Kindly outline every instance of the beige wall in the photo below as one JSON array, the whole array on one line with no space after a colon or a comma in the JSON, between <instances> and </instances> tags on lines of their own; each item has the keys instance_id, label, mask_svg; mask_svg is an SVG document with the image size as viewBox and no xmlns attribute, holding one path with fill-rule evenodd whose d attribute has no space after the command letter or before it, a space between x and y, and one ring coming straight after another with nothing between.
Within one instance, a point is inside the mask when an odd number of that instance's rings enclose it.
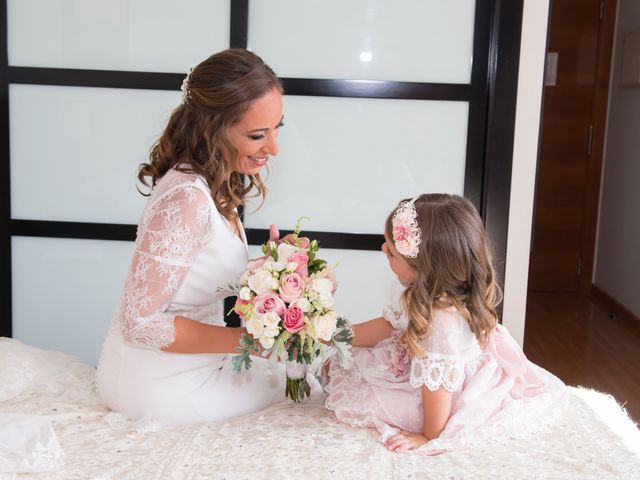
<instances>
[{"instance_id":1,"label":"beige wall","mask_svg":"<svg viewBox=\"0 0 640 480\"><path fill-rule=\"evenodd\" d=\"M622 47L625 32L640 30L640 2L636 0L619 0L612 70L612 75L601 191L599 221L594 276L594 284L634 314L640 318L640 215L638 211L640 204L640 190L638 186L640 175L640 86L631 88L620 86Z\"/></svg>"},{"instance_id":2,"label":"beige wall","mask_svg":"<svg viewBox=\"0 0 640 480\"><path fill-rule=\"evenodd\" d=\"M504 296L503 323L510 331L516 340L522 345L524 337L528 271L538 145L547 27L549 0L525 0L524 5L516 118L508 236Z\"/></svg>"}]
</instances>

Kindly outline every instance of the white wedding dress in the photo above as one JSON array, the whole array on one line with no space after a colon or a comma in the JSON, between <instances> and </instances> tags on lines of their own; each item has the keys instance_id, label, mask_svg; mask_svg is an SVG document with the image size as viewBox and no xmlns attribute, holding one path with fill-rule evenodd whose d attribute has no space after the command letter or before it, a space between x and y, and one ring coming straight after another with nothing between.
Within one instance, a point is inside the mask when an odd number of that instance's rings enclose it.
<instances>
[{"instance_id":1,"label":"white wedding dress","mask_svg":"<svg viewBox=\"0 0 640 480\"><path fill-rule=\"evenodd\" d=\"M133 257L122 295L104 344L97 371L98 388L103 401L114 411L136 418L146 417L167 425L224 419L254 411L283 400L285 375L282 367L255 356L251 369L236 375L231 368L231 354L180 354L163 352L161 348L174 342L174 317L182 316L205 323L224 326L223 299L230 294L229 285L235 284L245 269L248 259L246 238L241 226L242 241L216 208L204 178L170 169L158 182L152 192L139 224Z\"/></svg>"}]
</instances>

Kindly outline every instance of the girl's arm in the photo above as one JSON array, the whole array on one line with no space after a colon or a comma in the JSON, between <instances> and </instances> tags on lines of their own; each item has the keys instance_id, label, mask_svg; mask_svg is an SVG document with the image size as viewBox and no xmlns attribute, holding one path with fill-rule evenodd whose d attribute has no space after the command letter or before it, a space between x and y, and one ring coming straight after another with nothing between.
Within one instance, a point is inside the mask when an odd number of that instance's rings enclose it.
<instances>
[{"instance_id":1,"label":"girl's arm","mask_svg":"<svg viewBox=\"0 0 640 480\"><path fill-rule=\"evenodd\" d=\"M236 348L240 343L240 337L247 332L245 328L233 328L204 324L178 315L174 321L174 342L162 348L163 351L177 353L236 353ZM370 347L375 345L381 340L390 336L395 329L382 317L380 317L369 321L353 325L354 336L352 345L356 347Z\"/></svg>"},{"instance_id":2,"label":"girl's arm","mask_svg":"<svg viewBox=\"0 0 640 480\"><path fill-rule=\"evenodd\" d=\"M352 347L371 347L375 345L383 339L388 338L393 333L394 329L388 321L383 317L379 317L362 323L352 325L352 327L354 334L352 342Z\"/></svg>"},{"instance_id":3,"label":"girl's arm","mask_svg":"<svg viewBox=\"0 0 640 480\"><path fill-rule=\"evenodd\" d=\"M449 418L451 412L452 398L452 393L441 386L437 390L433 391L429 390L424 384L421 388L422 392L423 406L423 423L422 434L429 440L437 438L443 430Z\"/></svg>"},{"instance_id":4,"label":"girl's arm","mask_svg":"<svg viewBox=\"0 0 640 480\"><path fill-rule=\"evenodd\" d=\"M415 449L425 444L430 440L437 438L444 429L451 413L452 393L441 387L434 391L429 390L424 384L421 388L422 392L423 406L423 425L422 432L417 433L401 430L400 433L388 439L385 445L389 451L400 452Z\"/></svg>"},{"instance_id":5,"label":"girl's arm","mask_svg":"<svg viewBox=\"0 0 640 480\"><path fill-rule=\"evenodd\" d=\"M174 322L174 342L162 348L163 351L177 353L237 353L236 348L240 343L240 337L246 332L246 328L231 328L205 324L180 316L176 316ZM383 339L388 337L393 333L394 329L384 317L380 317L358 324L352 325L354 335L352 345L356 347L372 347Z\"/></svg>"}]
</instances>

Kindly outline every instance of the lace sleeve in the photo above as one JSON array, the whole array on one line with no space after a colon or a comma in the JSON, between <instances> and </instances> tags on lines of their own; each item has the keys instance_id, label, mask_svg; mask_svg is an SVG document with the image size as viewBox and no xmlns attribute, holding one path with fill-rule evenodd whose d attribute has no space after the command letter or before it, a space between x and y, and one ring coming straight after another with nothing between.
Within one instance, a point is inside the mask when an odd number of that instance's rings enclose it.
<instances>
[{"instance_id":1,"label":"lace sleeve","mask_svg":"<svg viewBox=\"0 0 640 480\"><path fill-rule=\"evenodd\" d=\"M410 383L415 389L425 385L430 391L434 391L441 387L450 392L456 392L460 387L464 379L464 362L461 355L462 344L468 339L466 321L458 315L447 312L435 312L428 332L423 342L423 347L426 353L424 357L412 359L410 374Z\"/></svg>"},{"instance_id":2,"label":"lace sleeve","mask_svg":"<svg viewBox=\"0 0 640 480\"><path fill-rule=\"evenodd\" d=\"M211 239L211 203L208 198L208 193L192 183L180 185L166 192L159 198L154 200L152 196L139 227L133 256L123 295L121 318L121 327L124 338L131 342L157 348L161 348L174 342L174 314L165 311L198 252Z\"/></svg>"}]
</instances>

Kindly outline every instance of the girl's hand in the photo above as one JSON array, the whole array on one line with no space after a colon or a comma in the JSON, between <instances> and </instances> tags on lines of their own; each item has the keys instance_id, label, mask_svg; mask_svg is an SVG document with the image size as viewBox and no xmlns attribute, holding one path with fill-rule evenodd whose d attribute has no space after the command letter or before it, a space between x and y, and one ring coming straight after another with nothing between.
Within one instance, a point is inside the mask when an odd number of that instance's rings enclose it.
<instances>
[{"instance_id":1,"label":"girl's hand","mask_svg":"<svg viewBox=\"0 0 640 480\"><path fill-rule=\"evenodd\" d=\"M267 244L273 242L277 244L285 242L291 244L296 244L295 238L292 233L287 235L281 239L279 237L280 235L279 230L276 225L272 224L270 226L270 231L269 240ZM307 248L310 242L307 237L298 237L298 245L302 248Z\"/></svg>"},{"instance_id":2,"label":"girl's hand","mask_svg":"<svg viewBox=\"0 0 640 480\"><path fill-rule=\"evenodd\" d=\"M395 452L402 452L418 448L429 441L426 437L421 434L402 430L399 431L401 432L389 438L385 443L386 448L390 451Z\"/></svg>"},{"instance_id":3,"label":"girl's hand","mask_svg":"<svg viewBox=\"0 0 640 480\"><path fill-rule=\"evenodd\" d=\"M271 243L278 245L281 243L297 244L295 238L292 233L287 235L281 239L279 237L280 235L279 230L276 225L272 224L270 226L269 239L266 244L268 248ZM306 248L309 246L310 242L307 237L298 237L298 243L302 248ZM250 259L250 263L256 261L268 258L271 256L271 250L267 248L266 254L260 257L254 259Z\"/></svg>"}]
</instances>

